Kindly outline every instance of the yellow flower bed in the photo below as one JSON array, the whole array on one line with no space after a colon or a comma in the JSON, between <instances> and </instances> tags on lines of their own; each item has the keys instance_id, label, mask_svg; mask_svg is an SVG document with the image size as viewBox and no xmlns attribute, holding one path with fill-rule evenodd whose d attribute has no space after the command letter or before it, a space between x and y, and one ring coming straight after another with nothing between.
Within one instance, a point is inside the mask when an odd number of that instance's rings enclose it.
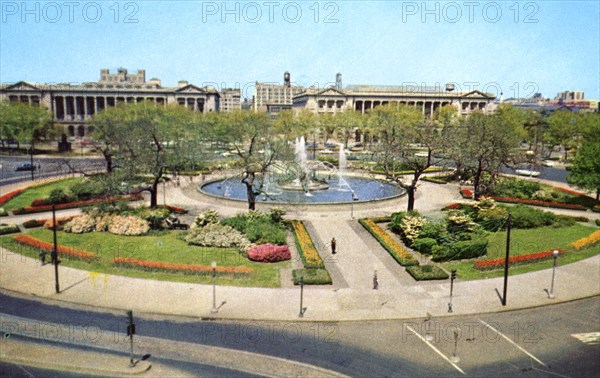
<instances>
[{"instance_id":1,"label":"yellow flower bed","mask_svg":"<svg viewBox=\"0 0 600 378\"><path fill-rule=\"evenodd\" d=\"M600 230L598 230L587 236L576 241L571 244L576 250L579 250L588 246L595 244L600 241Z\"/></svg>"},{"instance_id":2,"label":"yellow flower bed","mask_svg":"<svg viewBox=\"0 0 600 378\"><path fill-rule=\"evenodd\" d=\"M414 258L411 253L406 250L402 244L401 244L392 237L382 228L370 219L368 218L363 220L363 221L376 235L381 241L399 257L403 260L409 262L415 259Z\"/></svg>"},{"instance_id":3,"label":"yellow flower bed","mask_svg":"<svg viewBox=\"0 0 600 378\"><path fill-rule=\"evenodd\" d=\"M305 263L305 267L312 266L322 266L323 262L315 247L313 242L304 225L301 221L293 220L292 223L295 235L296 235L298 243L299 243L300 251L304 257Z\"/></svg>"}]
</instances>

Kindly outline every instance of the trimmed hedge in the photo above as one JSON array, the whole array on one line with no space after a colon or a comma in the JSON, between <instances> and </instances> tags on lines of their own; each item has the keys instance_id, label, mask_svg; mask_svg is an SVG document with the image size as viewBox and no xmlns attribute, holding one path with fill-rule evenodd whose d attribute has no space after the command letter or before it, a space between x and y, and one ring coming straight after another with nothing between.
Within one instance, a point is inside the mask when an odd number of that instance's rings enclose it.
<instances>
[{"instance_id":1,"label":"trimmed hedge","mask_svg":"<svg viewBox=\"0 0 600 378\"><path fill-rule=\"evenodd\" d=\"M0 227L0 235L4 235L14 233L20 232L20 230L18 226L13 224L1 224Z\"/></svg>"},{"instance_id":2,"label":"trimmed hedge","mask_svg":"<svg viewBox=\"0 0 600 378\"><path fill-rule=\"evenodd\" d=\"M28 229L30 228L43 227L47 220L40 220L32 219L27 221L22 224L24 228Z\"/></svg>"},{"instance_id":3,"label":"trimmed hedge","mask_svg":"<svg viewBox=\"0 0 600 378\"><path fill-rule=\"evenodd\" d=\"M427 254L431 254L434 246L438 245L436 239L430 238L419 238L414 241L412 248L422 253Z\"/></svg>"},{"instance_id":4,"label":"trimmed hedge","mask_svg":"<svg viewBox=\"0 0 600 378\"><path fill-rule=\"evenodd\" d=\"M300 278L303 277L303 283L306 285L332 285L332 280L330 275L326 269L314 268L308 269L294 269L292 272L292 277L294 285L300 285Z\"/></svg>"},{"instance_id":5,"label":"trimmed hedge","mask_svg":"<svg viewBox=\"0 0 600 378\"><path fill-rule=\"evenodd\" d=\"M410 266L406 268L407 272L417 281L428 280L442 280L450 278L447 273L439 267L435 265L421 265L419 266Z\"/></svg>"},{"instance_id":6,"label":"trimmed hedge","mask_svg":"<svg viewBox=\"0 0 600 378\"><path fill-rule=\"evenodd\" d=\"M381 244L400 265L404 266L419 265L418 261L406 249L402 244L391 237L387 232L377 225L369 218L359 219L359 223Z\"/></svg>"},{"instance_id":7,"label":"trimmed hedge","mask_svg":"<svg viewBox=\"0 0 600 378\"><path fill-rule=\"evenodd\" d=\"M444 261L477 258L487 254L488 239L483 239L461 241L451 244L446 248L441 247L433 248L433 255L432 260L437 262Z\"/></svg>"}]
</instances>

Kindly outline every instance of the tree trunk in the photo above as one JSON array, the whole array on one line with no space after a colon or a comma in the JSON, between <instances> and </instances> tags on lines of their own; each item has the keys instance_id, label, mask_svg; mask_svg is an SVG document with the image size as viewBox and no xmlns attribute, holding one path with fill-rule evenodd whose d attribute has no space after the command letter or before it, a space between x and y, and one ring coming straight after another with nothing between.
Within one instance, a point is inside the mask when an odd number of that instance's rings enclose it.
<instances>
[{"instance_id":1,"label":"tree trunk","mask_svg":"<svg viewBox=\"0 0 600 378\"><path fill-rule=\"evenodd\" d=\"M599 187L596 191L596 201L599 201L600 199L600 189Z\"/></svg>"},{"instance_id":2,"label":"tree trunk","mask_svg":"<svg viewBox=\"0 0 600 378\"><path fill-rule=\"evenodd\" d=\"M479 164L474 179L474 198L475 200L479 200L480 194L480 189L479 189L482 172L481 164Z\"/></svg>"},{"instance_id":3,"label":"tree trunk","mask_svg":"<svg viewBox=\"0 0 600 378\"><path fill-rule=\"evenodd\" d=\"M414 210L415 196L415 189L417 189L413 186L410 187L404 189L408 190L407 191L408 200L407 211L410 211Z\"/></svg>"},{"instance_id":4,"label":"tree trunk","mask_svg":"<svg viewBox=\"0 0 600 378\"><path fill-rule=\"evenodd\" d=\"M106 163L106 169L107 173L111 174L113 170L112 159L112 155L109 153L103 151L103 153Z\"/></svg>"},{"instance_id":5,"label":"tree trunk","mask_svg":"<svg viewBox=\"0 0 600 378\"><path fill-rule=\"evenodd\" d=\"M255 210L256 202L256 195L253 189L253 185L247 182L243 182L246 186L247 193L248 205L249 210L253 211Z\"/></svg>"},{"instance_id":6,"label":"tree trunk","mask_svg":"<svg viewBox=\"0 0 600 378\"><path fill-rule=\"evenodd\" d=\"M158 205L158 198L157 200L158 194L158 184L159 184L158 180L154 180L151 190L149 190L150 194L150 208L156 208Z\"/></svg>"}]
</instances>

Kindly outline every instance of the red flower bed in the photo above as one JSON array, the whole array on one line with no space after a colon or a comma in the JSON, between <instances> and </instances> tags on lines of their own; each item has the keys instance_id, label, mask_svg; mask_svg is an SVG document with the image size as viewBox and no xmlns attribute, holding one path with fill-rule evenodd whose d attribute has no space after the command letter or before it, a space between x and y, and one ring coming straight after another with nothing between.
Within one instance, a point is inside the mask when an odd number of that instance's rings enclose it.
<instances>
[{"instance_id":1,"label":"red flower bed","mask_svg":"<svg viewBox=\"0 0 600 378\"><path fill-rule=\"evenodd\" d=\"M0 206L4 204L14 197L18 195L24 191L26 189L18 189L13 191L12 191L0 196Z\"/></svg>"},{"instance_id":2,"label":"red flower bed","mask_svg":"<svg viewBox=\"0 0 600 378\"><path fill-rule=\"evenodd\" d=\"M182 264L162 262L147 260L141 260L129 258L119 257L114 259L113 260L113 264L123 267L130 268L134 268L151 271L159 271L182 272L186 274L192 274L207 275L212 274L213 268L210 266L204 265ZM238 275L247 276L254 273L254 269L242 266L218 266L216 269L216 273L222 275Z\"/></svg>"},{"instance_id":3,"label":"red flower bed","mask_svg":"<svg viewBox=\"0 0 600 378\"><path fill-rule=\"evenodd\" d=\"M31 207L35 207L44 206L50 205L49 204L48 200L44 199L36 199L31 202Z\"/></svg>"},{"instance_id":4,"label":"red flower bed","mask_svg":"<svg viewBox=\"0 0 600 378\"><path fill-rule=\"evenodd\" d=\"M172 212L176 214L186 214L188 211L186 209L178 207L167 205L166 204L166 208L170 210Z\"/></svg>"},{"instance_id":5,"label":"red flower bed","mask_svg":"<svg viewBox=\"0 0 600 378\"><path fill-rule=\"evenodd\" d=\"M468 199L472 199L473 197L473 192L469 189L460 189L460 193L463 198Z\"/></svg>"},{"instance_id":6,"label":"red flower bed","mask_svg":"<svg viewBox=\"0 0 600 378\"><path fill-rule=\"evenodd\" d=\"M534 253L510 257L509 258L509 265L517 264L522 263L526 263L535 262L551 258L553 257L553 250L543 251ZM474 262L474 267L479 270L487 270L500 268L504 266L505 262L505 258L496 259L478 260ZM564 254L565 252L559 249L559 254Z\"/></svg>"},{"instance_id":7,"label":"red flower bed","mask_svg":"<svg viewBox=\"0 0 600 378\"><path fill-rule=\"evenodd\" d=\"M463 204L459 203L453 203L451 204L446 206L441 210L452 210L460 208Z\"/></svg>"},{"instance_id":8,"label":"red flower bed","mask_svg":"<svg viewBox=\"0 0 600 378\"><path fill-rule=\"evenodd\" d=\"M44 250L50 253L53 249L53 244L45 242L30 236L26 235L18 235L13 237L14 240L18 242L35 248ZM62 246L57 246L57 253L68 256L74 258L87 260L96 258L96 254L87 251L79 250Z\"/></svg>"},{"instance_id":9,"label":"red flower bed","mask_svg":"<svg viewBox=\"0 0 600 378\"><path fill-rule=\"evenodd\" d=\"M117 198L99 199L84 201L73 202L62 204L56 204L56 210L75 208L92 204L105 202L116 201L127 201L138 200L143 197L139 195L131 195ZM12 212L16 215L19 214L23 214L41 212L52 211L52 205L45 205L47 206L28 207L16 209Z\"/></svg>"},{"instance_id":10,"label":"red flower bed","mask_svg":"<svg viewBox=\"0 0 600 378\"><path fill-rule=\"evenodd\" d=\"M555 202L535 200L514 198L492 196L488 198L492 198L498 202L511 203L518 203L536 206L549 207L570 209L575 210L581 210L586 211L587 209L586 207L581 205L575 204L570 204Z\"/></svg>"},{"instance_id":11,"label":"red flower bed","mask_svg":"<svg viewBox=\"0 0 600 378\"><path fill-rule=\"evenodd\" d=\"M268 243L254 246L247 251L247 255L249 259L253 261L264 262L276 262L290 260L291 256L288 246L283 245L281 246Z\"/></svg>"}]
</instances>

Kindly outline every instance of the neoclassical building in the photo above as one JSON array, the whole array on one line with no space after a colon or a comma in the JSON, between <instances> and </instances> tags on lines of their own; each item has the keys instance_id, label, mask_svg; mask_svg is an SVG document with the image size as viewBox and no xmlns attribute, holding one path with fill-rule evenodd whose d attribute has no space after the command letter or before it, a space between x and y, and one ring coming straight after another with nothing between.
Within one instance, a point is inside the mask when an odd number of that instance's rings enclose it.
<instances>
[{"instance_id":1,"label":"neoclassical building","mask_svg":"<svg viewBox=\"0 0 600 378\"><path fill-rule=\"evenodd\" d=\"M178 104L199 112L220 111L220 94L213 88L201 88L184 81L180 81L178 87L162 87L159 79L154 78L146 82L144 70L138 70L136 74L128 74L126 69L121 68L116 73L112 74L106 69L101 70L100 80L96 82L87 82L79 85L63 84L33 84L23 81L12 84L0 84L0 101L19 102L46 107L53 114L55 123L65 126L65 133L69 136L86 137L91 130L88 121L90 117L108 107L112 107L119 103L132 103L146 101L151 101L160 104Z\"/></svg>"},{"instance_id":2,"label":"neoclassical building","mask_svg":"<svg viewBox=\"0 0 600 378\"><path fill-rule=\"evenodd\" d=\"M476 90L465 92L454 92L454 87L449 84L445 88L437 87L389 86L351 85L343 88L339 85L321 89L311 87L293 98L293 110L307 109L316 114L330 113L334 114L348 110L354 110L363 113L378 106L389 104L414 106L421 109L426 116L432 116L435 110L442 106L449 105L455 106L458 110L460 115L466 115L475 110L480 110L484 112L489 112L493 110L494 95Z\"/></svg>"}]
</instances>

